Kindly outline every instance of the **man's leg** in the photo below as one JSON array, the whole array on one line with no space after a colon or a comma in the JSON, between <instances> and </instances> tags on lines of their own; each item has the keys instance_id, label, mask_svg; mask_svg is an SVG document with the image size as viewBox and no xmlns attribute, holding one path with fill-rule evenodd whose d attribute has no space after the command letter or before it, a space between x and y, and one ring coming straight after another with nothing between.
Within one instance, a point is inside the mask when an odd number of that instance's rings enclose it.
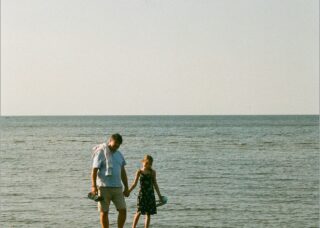
<instances>
[{"instance_id":1,"label":"man's leg","mask_svg":"<svg viewBox=\"0 0 320 228\"><path fill-rule=\"evenodd\" d=\"M109 223L108 214L110 202L110 195L111 197L110 190L107 188L102 187L100 188L99 189L99 196L101 196L105 199L103 200L98 202L98 209L100 213L100 219L101 227L104 228L109 228Z\"/></svg>"},{"instance_id":2,"label":"man's leg","mask_svg":"<svg viewBox=\"0 0 320 228\"><path fill-rule=\"evenodd\" d=\"M100 212L100 219L101 227L104 228L109 228L108 212L102 212L104 211Z\"/></svg>"},{"instance_id":3,"label":"man's leg","mask_svg":"<svg viewBox=\"0 0 320 228\"><path fill-rule=\"evenodd\" d=\"M113 190L113 195L112 200L114 204L118 211L118 228L123 228L126 220L126 213L127 213L126 209L126 205L123 193L122 188L116 188L114 189Z\"/></svg>"},{"instance_id":4,"label":"man's leg","mask_svg":"<svg viewBox=\"0 0 320 228\"><path fill-rule=\"evenodd\" d=\"M118 215L118 228L123 228L126 220L126 209L120 209Z\"/></svg>"}]
</instances>

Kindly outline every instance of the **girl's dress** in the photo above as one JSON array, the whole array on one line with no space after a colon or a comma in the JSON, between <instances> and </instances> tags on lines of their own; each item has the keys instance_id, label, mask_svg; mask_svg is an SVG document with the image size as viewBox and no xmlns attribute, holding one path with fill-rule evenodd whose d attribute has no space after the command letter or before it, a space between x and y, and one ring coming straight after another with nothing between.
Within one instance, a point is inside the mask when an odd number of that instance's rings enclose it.
<instances>
[{"instance_id":1,"label":"girl's dress","mask_svg":"<svg viewBox=\"0 0 320 228\"><path fill-rule=\"evenodd\" d=\"M140 170L140 186L137 203L137 211L144 215L147 214L151 214L149 215L155 214L157 213L155 195L153 185L153 178L151 173L145 174Z\"/></svg>"}]
</instances>

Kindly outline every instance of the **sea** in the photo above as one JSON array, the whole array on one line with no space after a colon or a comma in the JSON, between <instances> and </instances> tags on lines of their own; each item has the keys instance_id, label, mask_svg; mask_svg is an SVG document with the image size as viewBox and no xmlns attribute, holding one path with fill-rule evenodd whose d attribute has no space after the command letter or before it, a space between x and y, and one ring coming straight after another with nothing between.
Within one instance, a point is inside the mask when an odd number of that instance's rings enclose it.
<instances>
[{"instance_id":1,"label":"sea","mask_svg":"<svg viewBox=\"0 0 320 228\"><path fill-rule=\"evenodd\" d=\"M148 154L154 157L153 167L157 172L158 184L162 195L167 196L168 203L158 208L158 214L151 216L151 227L158 228L215 227L319 227L319 115L291 115L267 116L15 116L0 116L0 228L23 227L93 228L99 226L99 213L95 202L87 198L91 183L90 178L92 161L91 154L92 147L107 140L112 133L120 133L123 137L123 143L120 148L127 162L126 169L130 185L133 181L136 170L142 166L140 162L144 155ZM128 213L125 227L130 227L136 210L138 186L126 200ZM111 205L109 217L111 227L117 227L117 210ZM138 227L143 227L144 217L141 215Z\"/></svg>"}]
</instances>

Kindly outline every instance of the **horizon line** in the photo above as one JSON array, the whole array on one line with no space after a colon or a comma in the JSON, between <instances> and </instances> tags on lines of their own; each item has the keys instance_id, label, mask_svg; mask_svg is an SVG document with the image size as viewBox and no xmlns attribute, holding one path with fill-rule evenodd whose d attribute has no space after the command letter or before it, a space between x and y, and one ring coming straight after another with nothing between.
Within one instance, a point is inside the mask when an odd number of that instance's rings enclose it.
<instances>
[{"instance_id":1,"label":"horizon line","mask_svg":"<svg viewBox=\"0 0 320 228\"><path fill-rule=\"evenodd\" d=\"M129 117L150 116L320 116L319 112L318 114L111 114L103 115L99 114L93 115L82 115L78 114L64 115L59 115L61 114L55 115L0 115L0 117L108 117Z\"/></svg>"}]
</instances>

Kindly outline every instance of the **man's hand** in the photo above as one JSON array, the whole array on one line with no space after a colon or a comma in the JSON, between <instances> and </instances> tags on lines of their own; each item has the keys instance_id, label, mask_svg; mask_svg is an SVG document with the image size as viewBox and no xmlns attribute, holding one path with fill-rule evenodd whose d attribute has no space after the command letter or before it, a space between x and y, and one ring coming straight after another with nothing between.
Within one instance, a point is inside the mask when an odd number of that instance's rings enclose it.
<instances>
[{"instance_id":1,"label":"man's hand","mask_svg":"<svg viewBox=\"0 0 320 228\"><path fill-rule=\"evenodd\" d=\"M96 183L98 168L94 168L92 169L91 180L91 192L95 194L99 193L98 192L97 186Z\"/></svg>"},{"instance_id":2,"label":"man's hand","mask_svg":"<svg viewBox=\"0 0 320 228\"><path fill-rule=\"evenodd\" d=\"M98 192L98 191L96 186L92 186L91 188L91 192L95 194L95 196Z\"/></svg>"},{"instance_id":3,"label":"man's hand","mask_svg":"<svg viewBox=\"0 0 320 228\"><path fill-rule=\"evenodd\" d=\"M130 193L128 189L129 188L125 188L125 191L124 189L123 193L125 197L129 197Z\"/></svg>"}]
</instances>

